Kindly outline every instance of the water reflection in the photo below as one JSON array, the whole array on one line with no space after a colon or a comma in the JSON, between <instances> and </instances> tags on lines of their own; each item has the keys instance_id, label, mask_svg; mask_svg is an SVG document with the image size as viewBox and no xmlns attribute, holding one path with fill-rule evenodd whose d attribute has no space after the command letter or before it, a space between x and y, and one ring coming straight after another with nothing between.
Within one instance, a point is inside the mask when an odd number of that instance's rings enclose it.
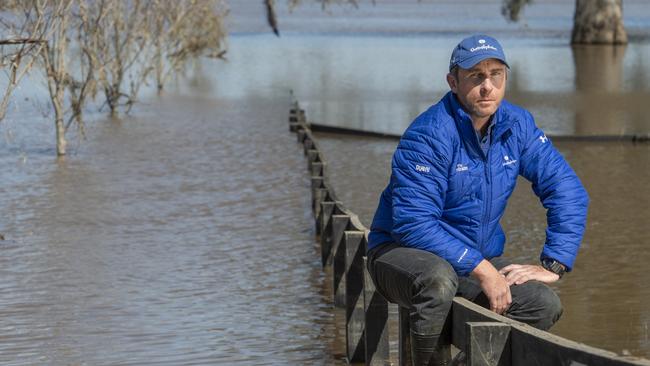
<instances>
[{"instance_id":1,"label":"water reflection","mask_svg":"<svg viewBox=\"0 0 650 366\"><path fill-rule=\"evenodd\" d=\"M604 46L571 46L575 69L576 106L575 111L575 134L582 135L626 135L634 122L629 115L634 109L627 101L635 96L627 94L623 87L623 63L626 46ZM635 90L628 93L634 94Z\"/></svg>"}]
</instances>

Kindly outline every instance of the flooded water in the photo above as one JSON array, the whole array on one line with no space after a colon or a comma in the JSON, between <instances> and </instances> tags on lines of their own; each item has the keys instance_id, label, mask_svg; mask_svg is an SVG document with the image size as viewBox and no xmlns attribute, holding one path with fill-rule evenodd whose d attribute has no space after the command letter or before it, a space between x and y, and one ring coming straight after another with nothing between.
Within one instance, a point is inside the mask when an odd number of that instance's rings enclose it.
<instances>
[{"instance_id":1,"label":"flooded water","mask_svg":"<svg viewBox=\"0 0 650 366\"><path fill-rule=\"evenodd\" d=\"M332 364L336 353L331 350L335 332L329 305L321 291L323 278L317 251L314 247L308 185L302 153L287 129L286 117L289 105L288 95L270 100L251 98L238 102L171 96L138 109L133 116L120 121L98 120L87 141L63 161L56 161L50 152L28 147L17 154L3 145L0 159L5 178L0 194L3 221L0 229L8 239L0 243L0 330L0 361L3 365L68 364L108 365L271 364Z\"/></svg>"},{"instance_id":2,"label":"flooded water","mask_svg":"<svg viewBox=\"0 0 650 366\"><path fill-rule=\"evenodd\" d=\"M233 365L342 364L341 337L313 239L308 177L302 151L286 128L291 89L304 104L309 118L315 122L399 134L412 118L445 93L444 73L451 48L465 32L487 31L501 38L512 66L509 98L529 108L549 134L642 135L650 131L643 105L650 95L650 11L643 1L625 0L626 23L633 42L625 48L572 50L568 45L573 7L562 1L540 1L526 10L524 24L506 23L499 14L499 1L465 2L487 16L480 21L456 2L422 3L407 1L363 5L356 11L338 7L323 13L317 5L297 9L292 16L280 8L281 39L268 34L260 1L234 2L227 63L200 62L162 98L146 97L131 115L113 121L96 114L89 124L87 141L71 140L70 155L58 162L54 157L54 131L44 114L43 87L24 85L8 119L1 123L0 162L4 183L0 188L0 232L8 239L0 242L0 363L10 365L218 364ZM558 142L593 197L584 246L574 270L558 287L567 310L554 332L570 338L615 351L649 357L650 292L645 288L648 238L650 150L649 144ZM386 179L395 140L321 135L321 143L339 196L368 223ZM524 260L536 258L544 233L544 214L522 181L503 220L511 243L508 254Z\"/></svg>"}]
</instances>

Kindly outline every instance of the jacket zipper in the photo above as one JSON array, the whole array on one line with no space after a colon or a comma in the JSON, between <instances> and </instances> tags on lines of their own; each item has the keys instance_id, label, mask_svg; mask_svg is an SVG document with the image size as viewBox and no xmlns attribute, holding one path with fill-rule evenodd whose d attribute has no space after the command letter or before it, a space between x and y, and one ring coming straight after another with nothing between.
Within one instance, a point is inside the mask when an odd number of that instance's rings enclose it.
<instances>
[{"instance_id":1,"label":"jacket zipper","mask_svg":"<svg viewBox=\"0 0 650 366\"><path fill-rule=\"evenodd\" d=\"M483 157L485 179L484 192L484 196L483 219L481 224L478 243L477 243L482 254L485 246L486 237L487 233L486 233L489 222L492 190L491 189L491 172L489 155L491 150L489 147L486 154L485 151L484 153L477 136L476 138L476 142L482 157Z\"/></svg>"},{"instance_id":2,"label":"jacket zipper","mask_svg":"<svg viewBox=\"0 0 650 366\"><path fill-rule=\"evenodd\" d=\"M485 198L485 206L483 222L481 228L481 240L480 247L482 253L486 243L486 233L489 222L490 217L492 192L491 187L491 170L489 156L490 149L489 148L485 158L485 169L486 183L485 187L486 191Z\"/></svg>"}]
</instances>

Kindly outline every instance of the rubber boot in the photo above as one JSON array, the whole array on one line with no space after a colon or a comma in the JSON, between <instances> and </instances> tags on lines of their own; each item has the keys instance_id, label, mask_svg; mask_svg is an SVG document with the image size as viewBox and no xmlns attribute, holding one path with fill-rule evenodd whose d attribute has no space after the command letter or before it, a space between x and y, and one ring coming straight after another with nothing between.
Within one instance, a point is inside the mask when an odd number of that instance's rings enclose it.
<instances>
[{"instance_id":1,"label":"rubber boot","mask_svg":"<svg viewBox=\"0 0 650 366\"><path fill-rule=\"evenodd\" d=\"M451 354L451 349L449 344L441 344L440 335L425 335L412 332L410 333L412 362L413 366L446 366L450 364Z\"/></svg>"}]
</instances>

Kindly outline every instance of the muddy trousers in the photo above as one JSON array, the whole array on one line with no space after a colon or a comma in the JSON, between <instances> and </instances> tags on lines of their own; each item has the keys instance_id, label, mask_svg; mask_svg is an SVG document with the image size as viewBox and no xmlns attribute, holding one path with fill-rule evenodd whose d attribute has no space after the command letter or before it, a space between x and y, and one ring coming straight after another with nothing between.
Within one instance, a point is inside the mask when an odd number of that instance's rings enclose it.
<instances>
[{"instance_id":1,"label":"muddy trousers","mask_svg":"<svg viewBox=\"0 0 650 366\"><path fill-rule=\"evenodd\" d=\"M448 316L454 296L460 296L489 309L489 302L482 290L478 281L471 277L459 277L447 261L427 251L411 248L405 248L393 243L387 243L368 251L368 270L378 291L390 302L395 303L409 311L413 365L448 365L450 357L449 339L443 338L450 333L445 327L450 327ZM539 329L548 330L562 315L562 305L556 293L545 284L535 281L531 281L524 284L511 287L512 302L505 316L528 324ZM495 258L490 261L498 269L503 268L511 262L503 258Z\"/></svg>"}]
</instances>

